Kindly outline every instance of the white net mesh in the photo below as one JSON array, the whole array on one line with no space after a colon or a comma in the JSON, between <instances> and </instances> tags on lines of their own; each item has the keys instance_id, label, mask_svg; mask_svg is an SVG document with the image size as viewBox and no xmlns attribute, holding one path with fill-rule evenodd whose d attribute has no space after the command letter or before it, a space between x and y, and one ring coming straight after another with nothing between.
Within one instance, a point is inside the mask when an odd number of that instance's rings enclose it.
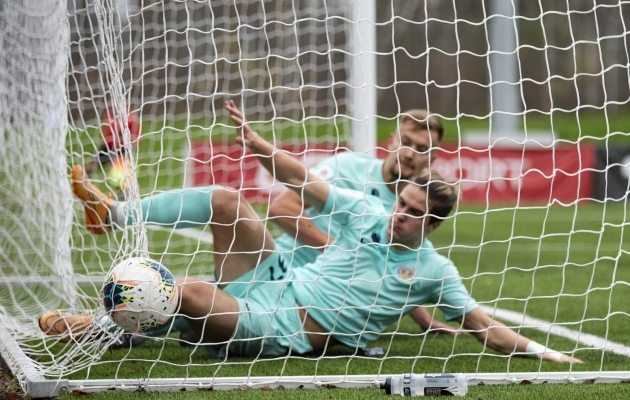
<instances>
[{"instance_id":1,"label":"white net mesh","mask_svg":"<svg viewBox=\"0 0 630 400\"><path fill-rule=\"evenodd\" d=\"M325 0L240 2L204 1L71 0L66 4L25 0L0 3L2 53L0 57L0 222L0 321L49 379L180 378L273 375L385 374L402 371L488 373L561 371L564 378L572 371L627 371L629 350L624 328L630 316L624 305L630 276L621 266L628 260L627 205L629 159L627 111L630 76L627 38L628 2L616 1L376 2L376 20L359 22L358 2ZM114 263L129 256L148 255L164 263L177 276L212 276L214 248L210 228L176 229L140 223L99 236L86 233L81 205L73 200L68 181L68 165L87 165L100 157L108 138L105 132L138 121L141 133L136 139L132 129L122 129L126 162L133 167L132 181L118 198L129 201L128 213L140 212L140 199L172 189L220 184L241 190L276 238L281 232L267 213L271 201L283 188L234 142L236 133L222 106L230 98L237 102L254 129L310 166L337 151L363 148L351 131L352 123L378 120L376 140L383 148L405 110L426 108L442 118L447 132L433 167L462 186L463 196L455 211L431 238L437 250L455 262L468 290L485 311L524 336L589 361L587 366L555 366L494 352L468 335L444 338L420 331L408 316L389 328L374 346L382 348L385 355L368 357L357 349L336 347L324 355L212 359L201 347L181 348L176 332L142 346L105 353L101 345L120 337L120 332L66 344L44 338L35 320L42 312L57 309L100 317L103 313L98 297L104 277ZM117 190L106 155L89 176L106 194ZM374 42L355 45L366 23L376 32ZM376 82L356 83L351 74L370 76L375 68ZM375 66L352 64L363 60L357 49L375 59ZM372 98L359 106L352 100L357 90ZM380 148L367 149L382 158L389 154ZM429 303L429 312L439 319L442 314Z\"/></svg>"}]
</instances>

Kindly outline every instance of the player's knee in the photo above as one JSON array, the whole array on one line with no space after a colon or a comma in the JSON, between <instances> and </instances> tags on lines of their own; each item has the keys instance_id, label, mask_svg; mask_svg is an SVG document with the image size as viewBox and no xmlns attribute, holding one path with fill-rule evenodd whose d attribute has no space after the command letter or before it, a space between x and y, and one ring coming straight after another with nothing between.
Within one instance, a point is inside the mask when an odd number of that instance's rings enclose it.
<instances>
[{"instance_id":1,"label":"player's knee","mask_svg":"<svg viewBox=\"0 0 630 400\"><path fill-rule=\"evenodd\" d=\"M193 277L184 277L176 279L176 283L178 292L180 299L181 308L185 308L193 302L198 299L202 292L214 289L210 288L206 288L205 286L212 286L206 282L204 282L197 278Z\"/></svg>"},{"instance_id":2,"label":"player's knee","mask_svg":"<svg viewBox=\"0 0 630 400\"><path fill-rule=\"evenodd\" d=\"M213 220L228 218L236 215L238 208L247 201L240 193L232 189L222 187L215 189L212 199Z\"/></svg>"}]
</instances>

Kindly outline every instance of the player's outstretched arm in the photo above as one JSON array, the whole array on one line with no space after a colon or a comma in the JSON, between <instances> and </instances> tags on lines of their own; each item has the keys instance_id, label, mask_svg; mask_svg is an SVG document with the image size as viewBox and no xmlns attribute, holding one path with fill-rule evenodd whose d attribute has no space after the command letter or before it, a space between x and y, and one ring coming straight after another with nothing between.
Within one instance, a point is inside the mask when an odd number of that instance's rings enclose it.
<instances>
[{"instance_id":1,"label":"player's outstretched arm","mask_svg":"<svg viewBox=\"0 0 630 400\"><path fill-rule=\"evenodd\" d=\"M317 248L322 249L333 241L333 238L318 228L304 211L311 204L302 201L302 197L294 191L290 190L285 190L273 200L269 208L269 215L278 226L301 243Z\"/></svg>"},{"instance_id":2,"label":"player's outstretched arm","mask_svg":"<svg viewBox=\"0 0 630 400\"><path fill-rule=\"evenodd\" d=\"M262 138L250 128L243 115L234 102L231 100L226 102L225 107L228 112L238 131L237 143L243 146L247 146L257 157L260 163L279 181L286 184L288 188L304 196L307 201L315 208L321 210L325 204L329 193L329 185L313 174L308 172L300 162L286 153L275 148L275 146Z\"/></svg>"},{"instance_id":3,"label":"player's outstretched arm","mask_svg":"<svg viewBox=\"0 0 630 400\"><path fill-rule=\"evenodd\" d=\"M410 313L410 315L423 331L429 331L436 334L446 334L455 336L462 333L464 332L460 330L442 322L435 320L427 310L424 306L419 306Z\"/></svg>"},{"instance_id":4,"label":"player's outstretched arm","mask_svg":"<svg viewBox=\"0 0 630 400\"><path fill-rule=\"evenodd\" d=\"M507 354L519 353L531 357L536 357L544 360L556 362L564 362L583 363L580 359L568 356L539 344L523 336L518 334L498 321L492 319L484 312L478 308L460 318L464 328L470 331L478 340L494 350Z\"/></svg>"}]
</instances>

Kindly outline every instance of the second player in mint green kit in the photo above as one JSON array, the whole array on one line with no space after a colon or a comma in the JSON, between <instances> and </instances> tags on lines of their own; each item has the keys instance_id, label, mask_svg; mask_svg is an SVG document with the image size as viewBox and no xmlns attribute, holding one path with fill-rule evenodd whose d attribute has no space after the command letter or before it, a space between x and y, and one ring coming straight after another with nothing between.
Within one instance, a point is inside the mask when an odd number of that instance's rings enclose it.
<instances>
[{"instance_id":1,"label":"second player in mint green kit","mask_svg":"<svg viewBox=\"0 0 630 400\"><path fill-rule=\"evenodd\" d=\"M399 116L396 130L391 133L386 143L386 157L382 160L363 154L341 153L324 161L310 171L323 180L334 184L336 188L347 188L356 190L368 196L377 196L387 211L391 210L396 194L403 190L408 180L429 168L437 156L435 149L439 147L444 135L444 129L439 117L421 109L412 109L406 111ZM269 217L287 233L277 239L277 248L285 254L285 258L290 259L293 267L298 267L314 259L341 234L337 223L329 219L325 214L315 211L301 196L290 190L285 190L270 204ZM430 330L435 333L458 334L457 330L435 319L424 306L419 306L410 315L423 331Z\"/></svg>"},{"instance_id":2,"label":"second player in mint green kit","mask_svg":"<svg viewBox=\"0 0 630 400\"><path fill-rule=\"evenodd\" d=\"M289 279L291 292L301 306L310 306L309 314L338 341L352 348L363 349L372 341L376 340L385 329L418 306L429 302L437 305L449 321L475 310L478 305L465 288L457 270L451 261L437 252L425 237L420 247L398 250L391 246L388 230L388 221L393 210L384 206L379 198L356 191L341 188L331 184L330 193L321 213L330 217L342 233L326 252L314 262L293 269Z\"/></svg>"},{"instance_id":3,"label":"second player in mint green kit","mask_svg":"<svg viewBox=\"0 0 630 400\"><path fill-rule=\"evenodd\" d=\"M332 183L333 188L351 189L378 198L386 210L391 210L396 199L395 194L387 187L387 183L384 181L382 172L384 160L364 154L355 154L348 152L343 152L328 158L309 170L323 180ZM284 233L276 239L276 250L285 254L284 257L293 268L301 266L313 261L322 253L322 249L315 248L304 244L288 233ZM336 238L340 236L341 225L324 212L320 212L309 206L304 211L317 228L331 237Z\"/></svg>"}]
</instances>

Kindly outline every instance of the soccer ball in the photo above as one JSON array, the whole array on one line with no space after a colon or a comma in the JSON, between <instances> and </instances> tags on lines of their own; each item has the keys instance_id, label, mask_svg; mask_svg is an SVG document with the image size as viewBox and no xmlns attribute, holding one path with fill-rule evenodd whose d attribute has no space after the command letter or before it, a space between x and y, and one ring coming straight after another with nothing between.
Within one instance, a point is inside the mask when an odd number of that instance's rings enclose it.
<instances>
[{"instance_id":1,"label":"soccer ball","mask_svg":"<svg viewBox=\"0 0 630 400\"><path fill-rule=\"evenodd\" d=\"M139 257L125 260L114 267L107 277L101 292L101 299L111 319L120 327L129 332L135 332L142 333L167 322L177 309L178 297L175 279L169 270L160 263L149 258Z\"/></svg>"}]
</instances>

